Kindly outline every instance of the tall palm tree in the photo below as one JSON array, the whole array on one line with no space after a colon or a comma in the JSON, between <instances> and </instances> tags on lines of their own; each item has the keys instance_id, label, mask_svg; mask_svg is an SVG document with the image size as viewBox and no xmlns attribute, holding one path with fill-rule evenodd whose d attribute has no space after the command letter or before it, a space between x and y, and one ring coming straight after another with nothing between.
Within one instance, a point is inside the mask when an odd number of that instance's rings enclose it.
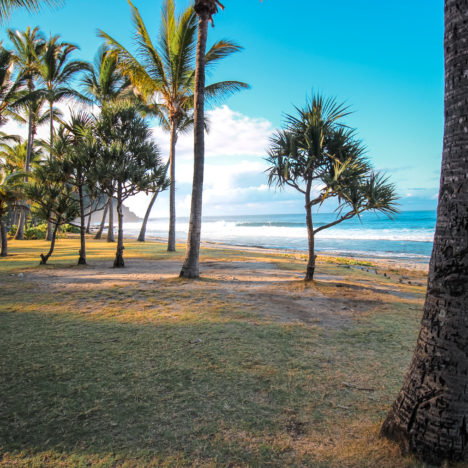
<instances>
[{"instance_id":1,"label":"tall palm tree","mask_svg":"<svg viewBox=\"0 0 468 468\"><path fill-rule=\"evenodd\" d=\"M18 70L19 75L25 80L27 88L24 97L25 101L23 105L26 108L28 131L25 171L29 173L29 164L33 143L33 125L34 111L37 111L37 97L29 101L34 90L37 73L37 57L45 43L44 37L40 32L38 27L31 29L29 26L24 32L20 31L8 30L8 36L13 45L15 60ZM28 208L26 204L25 207L21 212L15 239L22 240L24 237L24 227L27 215ZM25 181L27 184L27 175Z\"/></svg>"},{"instance_id":2,"label":"tall palm tree","mask_svg":"<svg viewBox=\"0 0 468 468\"><path fill-rule=\"evenodd\" d=\"M204 171L204 117L205 95L205 69L207 61L205 56L208 28L208 22L213 22L212 16L217 13L219 7L224 8L218 0L195 0L194 9L198 17L198 31L194 91L194 171L192 189L191 210L188 237L185 257L180 276L188 278L199 278L199 259L202 213L202 202Z\"/></svg>"},{"instance_id":3,"label":"tall palm tree","mask_svg":"<svg viewBox=\"0 0 468 468\"><path fill-rule=\"evenodd\" d=\"M0 21L2 21L9 17L12 12L13 11L18 8L25 8L30 11L36 11L44 4L53 6L62 4L64 2L61 0L0 0Z\"/></svg>"},{"instance_id":4,"label":"tall palm tree","mask_svg":"<svg viewBox=\"0 0 468 468\"><path fill-rule=\"evenodd\" d=\"M445 0L445 128L437 219L433 250L430 265L427 291L421 328L412 360L402 388L382 427L382 434L400 444L403 449L416 454L426 462L439 465L446 460L468 460L468 357L468 326L467 315L468 293L468 160L465 153L468 143L467 123L468 107L468 81L466 77L466 64L468 60L468 0Z\"/></svg>"},{"instance_id":5,"label":"tall palm tree","mask_svg":"<svg viewBox=\"0 0 468 468\"><path fill-rule=\"evenodd\" d=\"M14 75L15 64L16 58L12 51L5 49L0 42L0 126L4 124L6 120L11 114L12 108L14 108L20 98L24 83L23 77L19 74Z\"/></svg>"},{"instance_id":6,"label":"tall palm tree","mask_svg":"<svg viewBox=\"0 0 468 468\"><path fill-rule=\"evenodd\" d=\"M50 158L53 158L53 144L54 124L53 126L54 105L59 102L68 97L75 98L81 100L87 100L83 95L71 87L71 83L78 73L91 69L88 63L80 60L72 60L71 56L74 51L78 50L78 46L68 43L60 41L59 35L48 38L38 58L37 68L43 87L39 90L41 94L48 101L50 116L49 122L50 128Z\"/></svg>"},{"instance_id":7,"label":"tall palm tree","mask_svg":"<svg viewBox=\"0 0 468 468\"><path fill-rule=\"evenodd\" d=\"M170 217L168 241L168 251L175 251L175 226L176 220L175 197L175 152L178 135L192 120L192 111L194 103L194 91L195 77L194 62L196 47L197 19L193 7L188 7L180 16L176 16L174 0L165 0L163 7L159 41L154 45L138 10L129 0L136 31L137 56L132 55L124 46L102 31L99 32L100 36L106 39L118 55L119 64L124 74L128 76L142 98L160 119L162 126L170 132L169 172L170 176ZM238 45L225 39L214 44L207 53L203 50L204 61L211 66L220 60L241 49ZM248 86L244 83L237 81L221 81L202 88L208 97L219 99ZM202 132L205 123L202 119Z\"/></svg>"}]
</instances>

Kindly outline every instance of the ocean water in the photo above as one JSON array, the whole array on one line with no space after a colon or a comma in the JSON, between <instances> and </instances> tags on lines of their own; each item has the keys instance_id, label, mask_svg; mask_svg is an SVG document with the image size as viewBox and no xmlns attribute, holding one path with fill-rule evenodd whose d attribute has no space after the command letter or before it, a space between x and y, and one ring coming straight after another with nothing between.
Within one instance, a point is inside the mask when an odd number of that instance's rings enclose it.
<instances>
[{"instance_id":1,"label":"ocean water","mask_svg":"<svg viewBox=\"0 0 468 468\"><path fill-rule=\"evenodd\" d=\"M402 259L420 263L429 263L436 220L436 211L412 211L398 213L391 219L381 214L365 213L359 218L352 219L318 233L316 237L316 251L339 255L361 257ZM282 215L257 215L205 217L202 226L202 241L216 242L234 245L299 250L307 250L307 234L304 214L284 214ZM147 237L167 237L168 219L150 219L147 228ZM177 222L176 236L181 242L186 240L188 229L188 218L179 218ZM336 214L314 214L314 226L318 227L336 219ZM127 236L136 237L140 229L140 223L125 223L124 229Z\"/></svg>"}]
</instances>

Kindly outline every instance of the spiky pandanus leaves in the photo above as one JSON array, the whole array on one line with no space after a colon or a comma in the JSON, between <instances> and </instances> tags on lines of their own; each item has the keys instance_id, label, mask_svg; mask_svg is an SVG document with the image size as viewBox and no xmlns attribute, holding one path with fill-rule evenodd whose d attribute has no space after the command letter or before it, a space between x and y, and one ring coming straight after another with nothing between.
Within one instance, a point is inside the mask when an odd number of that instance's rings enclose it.
<instances>
[{"instance_id":1,"label":"spiky pandanus leaves","mask_svg":"<svg viewBox=\"0 0 468 468\"><path fill-rule=\"evenodd\" d=\"M165 177L165 168L161 161L157 145L153 142L150 129L139 113L137 108L124 103L104 107L95 125L94 138L88 142L88 151L95 160L93 168L100 189L110 197L115 197L117 201L118 227L118 238L116 255L114 267L124 267L123 252L124 248L123 239L123 220L122 205L124 200L140 191L151 192L164 189L168 186Z\"/></svg>"},{"instance_id":2,"label":"spiky pandanus leaves","mask_svg":"<svg viewBox=\"0 0 468 468\"><path fill-rule=\"evenodd\" d=\"M365 148L355 135L355 131L344 124L342 118L350 114L348 108L332 99L326 99L316 94L303 109L297 109L297 115L287 115L286 120L286 129L278 131L272 136L267 160L270 166L267 170L269 184L282 188L288 185L304 194L309 246L309 259L307 267L306 280L313 279L315 268L315 235L321 231L327 229L366 211L377 211L389 215L397 212L396 205L397 196L395 188L383 175L373 172L371 165L365 154ZM333 198L338 201L337 216L334 221L314 229L312 215L312 207L321 205L327 200Z\"/></svg>"}]
</instances>

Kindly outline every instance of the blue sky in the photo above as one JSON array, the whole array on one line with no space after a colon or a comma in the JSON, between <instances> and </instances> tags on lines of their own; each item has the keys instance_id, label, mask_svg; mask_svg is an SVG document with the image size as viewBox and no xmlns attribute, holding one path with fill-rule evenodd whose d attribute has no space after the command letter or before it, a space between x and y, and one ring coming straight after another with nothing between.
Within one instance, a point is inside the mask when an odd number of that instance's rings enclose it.
<instances>
[{"instance_id":1,"label":"blue sky","mask_svg":"<svg viewBox=\"0 0 468 468\"><path fill-rule=\"evenodd\" d=\"M225 0L225 10L215 16L215 27L209 30L209 42L225 37L236 41L244 47L243 52L222 62L209 80L236 79L248 82L252 88L229 99L224 106L211 111L213 129L207 140L207 166L205 214L222 214L303 212L303 200L294 192L276 193L267 189L263 157L269 134L282 123L283 114L294 112L294 105L301 106L314 89L348 103L355 112L348 119L368 148L368 154L376 168L385 170L397 186L402 210L435 208L438 188L443 129L443 0L421 0L384 2L337 0L330 2L315 0L297 0L290 2L275 0ZM54 10L46 9L35 15L17 11L10 20L7 26L21 29L38 24L45 33L58 34L82 48L76 57L91 60L101 40L95 36L98 27L132 48L132 26L126 0L66 0L64 7ZM191 174L191 137L181 138L178 154L178 214L188 214ZM160 16L161 0L134 0L151 32L156 36ZM164 153L167 149L167 136L155 128L155 135ZM167 213L166 194L152 215L163 216ZM147 201L141 196L130 204L140 215ZM180 10L190 3L180 0L177 5Z\"/></svg>"}]
</instances>

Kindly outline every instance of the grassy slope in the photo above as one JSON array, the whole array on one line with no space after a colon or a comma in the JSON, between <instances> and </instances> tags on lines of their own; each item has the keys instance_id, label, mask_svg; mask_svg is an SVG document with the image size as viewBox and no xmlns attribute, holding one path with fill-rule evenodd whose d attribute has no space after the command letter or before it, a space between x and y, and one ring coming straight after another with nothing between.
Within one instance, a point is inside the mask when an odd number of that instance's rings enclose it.
<instances>
[{"instance_id":1,"label":"grassy slope","mask_svg":"<svg viewBox=\"0 0 468 468\"><path fill-rule=\"evenodd\" d=\"M299 323L280 323L256 316L255 311L233 295L220 296L201 280L191 291L186 280L174 279L142 285L135 282L102 289L53 293L39 289L28 282L28 271L38 271L38 253L47 246L41 241L11 242L11 257L0 260L0 466L215 466L418 467L417 461L399 456L395 448L377 437L379 426L398 390L415 342L423 297L423 288L412 288L419 299L384 301L345 328L326 329ZM275 262L282 268L303 269L303 260L280 256L204 250L204 258L242 259L247 256ZM127 243L126 258L181 259L181 253L168 255L162 245ZM58 241L57 250L45 270L75 264L78 241L67 239ZM104 242L89 241L88 260L112 260L115 246ZM348 269L335 263L320 263L320 272L345 274L351 285L353 278L365 279L368 273ZM316 285L325 294L336 294L330 285ZM356 389L346 383L374 390L368 391ZM292 285L296 295L303 284ZM10 275L26 271L25 278Z\"/></svg>"}]
</instances>

